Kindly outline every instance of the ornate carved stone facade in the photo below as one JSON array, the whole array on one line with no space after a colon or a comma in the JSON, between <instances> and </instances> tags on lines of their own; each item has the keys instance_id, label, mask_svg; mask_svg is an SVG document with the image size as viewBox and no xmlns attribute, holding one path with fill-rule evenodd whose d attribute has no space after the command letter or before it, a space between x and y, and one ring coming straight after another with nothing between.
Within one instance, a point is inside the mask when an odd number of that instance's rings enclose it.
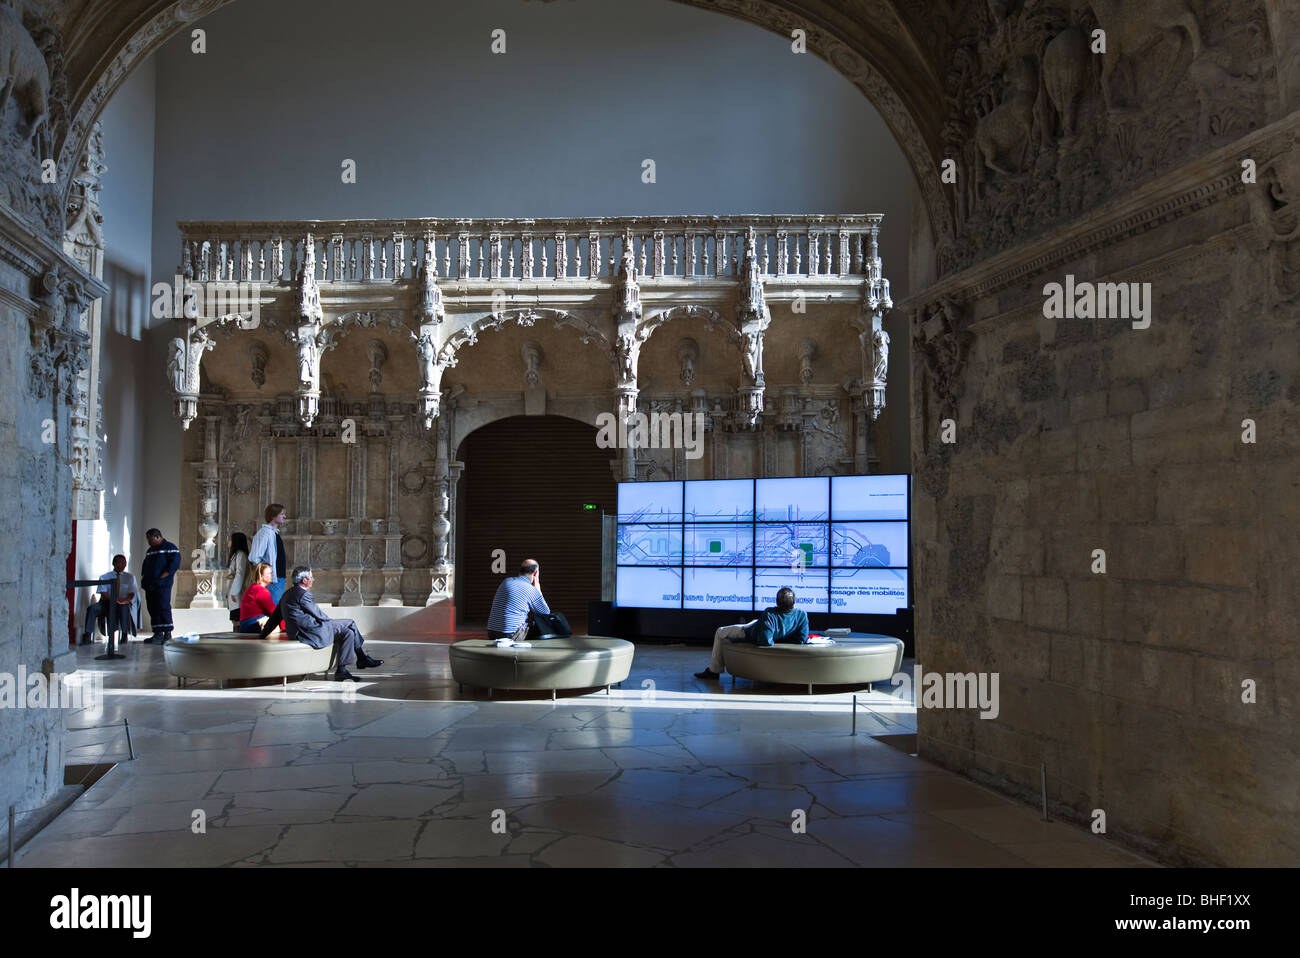
<instances>
[{"instance_id":1,"label":"ornate carved stone facade","mask_svg":"<svg viewBox=\"0 0 1300 958\"><path fill-rule=\"evenodd\" d=\"M599 426L603 413L632 426L637 415L664 413L700 423L697 444L609 450L613 474L626 480L751 474L824 475L872 469L872 425L882 410L889 358L882 317L892 304L878 253L879 215L835 217L343 222L332 223L183 223L181 273L223 304L212 315L180 320L167 365L177 414L188 427L186 456L196 480L182 498L181 548L195 555L195 568L180 577L179 602L211 606L223 575L211 570L231 531L255 532L266 501L283 501L291 512L284 533L294 560L318 565L318 593L342 604L423 604L449 600L454 584L456 451L470 431L504 416L554 414ZM856 333L863 344L859 354L831 348L814 364L818 341L834 343ZM236 303L210 294L213 284L240 285L254 301Z\"/></svg>"}]
</instances>

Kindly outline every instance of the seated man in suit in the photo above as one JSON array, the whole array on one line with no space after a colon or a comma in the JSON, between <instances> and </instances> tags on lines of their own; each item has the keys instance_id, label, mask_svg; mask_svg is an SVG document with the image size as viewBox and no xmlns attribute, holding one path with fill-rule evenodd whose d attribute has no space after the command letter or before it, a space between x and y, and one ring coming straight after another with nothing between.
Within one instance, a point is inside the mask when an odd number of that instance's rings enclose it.
<instances>
[{"instance_id":1,"label":"seated man in suit","mask_svg":"<svg viewBox=\"0 0 1300 958\"><path fill-rule=\"evenodd\" d=\"M97 591L96 599L87 609L80 645L92 644L92 636L98 626L98 620L103 619L108 630L122 629L121 641L125 642L127 634L134 634L136 630L132 608L137 592L135 576L126 571L127 561L124 555L119 554L113 557L113 570L102 575L99 580L102 584ZM117 590L117 610L112 609L114 585Z\"/></svg>"},{"instance_id":2,"label":"seated man in suit","mask_svg":"<svg viewBox=\"0 0 1300 958\"><path fill-rule=\"evenodd\" d=\"M364 641L353 619L331 619L317 605L310 591L314 578L310 567L300 566L292 570L292 588L286 590L280 601L261 629L260 638L265 639L282 622L289 639L299 641L316 648L322 648L331 643L335 645L336 680L358 681L346 668L355 661L357 669L373 668L382 665L382 660L371 658L362 648Z\"/></svg>"},{"instance_id":3,"label":"seated man in suit","mask_svg":"<svg viewBox=\"0 0 1300 958\"><path fill-rule=\"evenodd\" d=\"M709 667L694 676L707 680L718 679L724 667L723 658L723 643L744 641L767 646L777 643L806 644L809 636L809 624L806 612L795 608L795 593L787 586L778 591L776 598L777 606L767 609L759 619L745 625L723 626L716 630Z\"/></svg>"}]
</instances>

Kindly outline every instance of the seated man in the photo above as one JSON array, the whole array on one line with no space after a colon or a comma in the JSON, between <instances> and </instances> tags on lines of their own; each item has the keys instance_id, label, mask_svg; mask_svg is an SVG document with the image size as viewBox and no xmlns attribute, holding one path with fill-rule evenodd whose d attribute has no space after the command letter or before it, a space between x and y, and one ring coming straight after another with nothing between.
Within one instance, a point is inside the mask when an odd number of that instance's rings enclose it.
<instances>
[{"instance_id":1,"label":"seated man","mask_svg":"<svg viewBox=\"0 0 1300 958\"><path fill-rule=\"evenodd\" d=\"M496 592L487 624L488 637L492 640L509 637L527 621L531 611L547 614L551 612L540 590L540 568L536 560L526 559L521 565L519 575L502 580Z\"/></svg>"},{"instance_id":2,"label":"seated man","mask_svg":"<svg viewBox=\"0 0 1300 958\"><path fill-rule=\"evenodd\" d=\"M135 628L132 612L132 607L136 594L136 581L134 576L126 571L127 561L124 555L119 554L113 557L113 570L101 576L99 581L104 584L97 590L96 598L86 610L85 622L80 644L87 645L92 644L92 636L101 617L105 620L105 626L110 632L119 628L123 630L122 641L126 640L126 633L134 634ZM111 606L114 583L117 588L117 609L115 613Z\"/></svg>"},{"instance_id":3,"label":"seated man","mask_svg":"<svg viewBox=\"0 0 1300 958\"><path fill-rule=\"evenodd\" d=\"M358 681L346 668L355 661L358 669L372 668L382 665L383 661L369 657L362 648L364 641L353 619L331 619L318 607L310 591L314 578L310 567L300 566L292 570L292 588L287 590L261 629L260 636L264 640L282 622L289 639L302 642L314 648L323 648L332 642L335 646L336 680Z\"/></svg>"},{"instance_id":4,"label":"seated man","mask_svg":"<svg viewBox=\"0 0 1300 958\"><path fill-rule=\"evenodd\" d=\"M760 618L746 625L725 626L716 630L709 667L694 676L706 680L717 680L723 670L723 642L749 642L763 646L770 646L776 643L807 644L809 634L808 618L804 611L795 608L795 593L787 586L778 591L776 598L777 605L766 610Z\"/></svg>"}]
</instances>

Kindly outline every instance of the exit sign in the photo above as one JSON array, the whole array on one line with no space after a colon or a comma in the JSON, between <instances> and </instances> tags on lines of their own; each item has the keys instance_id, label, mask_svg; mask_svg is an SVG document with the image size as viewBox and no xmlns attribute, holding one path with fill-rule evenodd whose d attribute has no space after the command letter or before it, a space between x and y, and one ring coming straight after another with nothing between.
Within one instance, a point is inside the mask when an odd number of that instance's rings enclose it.
<instances>
[{"instance_id":1,"label":"exit sign","mask_svg":"<svg viewBox=\"0 0 1300 958\"><path fill-rule=\"evenodd\" d=\"M584 511L594 511L598 508L596 504L588 503L584 503L582 507Z\"/></svg>"}]
</instances>

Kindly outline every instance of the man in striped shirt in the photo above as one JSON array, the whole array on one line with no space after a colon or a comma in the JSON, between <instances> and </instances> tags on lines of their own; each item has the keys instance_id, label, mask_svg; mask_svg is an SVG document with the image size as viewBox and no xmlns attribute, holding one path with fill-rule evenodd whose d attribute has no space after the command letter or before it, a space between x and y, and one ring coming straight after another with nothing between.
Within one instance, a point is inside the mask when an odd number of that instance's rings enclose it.
<instances>
[{"instance_id":1,"label":"man in striped shirt","mask_svg":"<svg viewBox=\"0 0 1300 958\"><path fill-rule=\"evenodd\" d=\"M519 575L504 580L499 586L494 598L487 626L488 637L493 640L510 636L527 621L530 612L550 614L550 610L540 591L540 568L536 560L526 559L521 565Z\"/></svg>"}]
</instances>

